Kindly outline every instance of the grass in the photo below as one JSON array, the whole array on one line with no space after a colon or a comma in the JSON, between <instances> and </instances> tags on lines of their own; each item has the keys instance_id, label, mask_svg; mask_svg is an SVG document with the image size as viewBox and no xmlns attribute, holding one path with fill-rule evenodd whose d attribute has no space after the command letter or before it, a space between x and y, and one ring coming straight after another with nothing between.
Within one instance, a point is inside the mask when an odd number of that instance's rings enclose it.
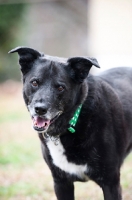
<instances>
[{"instance_id":1,"label":"grass","mask_svg":"<svg viewBox=\"0 0 132 200\"><path fill-rule=\"evenodd\" d=\"M40 142L35 132L31 128L31 122L30 117L25 107L22 97L21 88L18 84L18 88L13 92L2 91L0 87L0 94L1 98L0 103L0 160L0 200L39 200L56 200L56 198L53 189L53 184L51 175L50 171L47 166L43 160L40 146ZM93 200L97 199L99 200L103 200L102 190L94 183L90 181L91 182L85 183L75 183L75 192L76 200L87 200L85 199ZM132 196L132 157L132 153L126 160L123 166L121 172L121 181L123 189L123 200L130 200Z\"/></svg>"},{"instance_id":2,"label":"grass","mask_svg":"<svg viewBox=\"0 0 132 200\"><path fill-rule=\"evenodd\" d=\"M5 143L1 144L0 153L1 161L0 159L0 164L3 165L7 166L5 165L12 163L14 166L19 167L23 165L23 163L29 164L33 164L38 158L37 155L38 155L36 151L33 153L31 151L34 147L35 149L36 144L33 140L33 142L30 142L30 140L26 140L23 145L23 143L22 142L18 141L17 143L13 141L11 142L9 141ZM7 148L4 147L6 146Z\"/></svg>"}]
</instances>

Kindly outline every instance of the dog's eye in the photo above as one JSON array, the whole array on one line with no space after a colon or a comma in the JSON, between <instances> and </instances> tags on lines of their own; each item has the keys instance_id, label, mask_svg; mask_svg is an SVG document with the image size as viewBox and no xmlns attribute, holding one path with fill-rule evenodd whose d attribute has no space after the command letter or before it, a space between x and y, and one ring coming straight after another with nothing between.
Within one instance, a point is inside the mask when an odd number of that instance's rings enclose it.
<instances>
[{"instance_id":1,"label":"dog's eye","mask_svg":"<svg viewBox=\"0 0 132 200\"><path fill-rule=\"evenodd\" d=\"M60 85L58 88L59 93L60 92L64 91L64 87Z\"/></svg>"},{"instance_id":2,"label":"dog's eye","mask_svg":"<svg viewBox=\"0 0 132 200\"><path fill-rule=\"evenodd\" d=\"M32 80L32 86L37 87L38 85L38 81L34 80L33 82Z\"/></svg>"}]
</instances>

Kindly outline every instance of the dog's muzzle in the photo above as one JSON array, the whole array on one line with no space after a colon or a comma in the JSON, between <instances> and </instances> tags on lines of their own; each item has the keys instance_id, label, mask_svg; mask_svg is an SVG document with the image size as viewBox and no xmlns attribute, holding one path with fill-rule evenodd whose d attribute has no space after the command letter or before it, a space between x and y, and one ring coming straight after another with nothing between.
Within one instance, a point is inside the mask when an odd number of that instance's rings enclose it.
<instances>
[{"instance_id":1,"label":"dog's muzzle","mask_svg":"<svg viewBox=\"0 0 132 200\"><path fill-rule=\"evenodd\" d=\"M33 123L33 127L36 131L41 132L46 132L51 124L55 122L62 113L62 111L59 111L55 116L55 118L54 116L51 120L44 118L46 117L36 115L32 117Z\"/></svg>"}]
</instances>

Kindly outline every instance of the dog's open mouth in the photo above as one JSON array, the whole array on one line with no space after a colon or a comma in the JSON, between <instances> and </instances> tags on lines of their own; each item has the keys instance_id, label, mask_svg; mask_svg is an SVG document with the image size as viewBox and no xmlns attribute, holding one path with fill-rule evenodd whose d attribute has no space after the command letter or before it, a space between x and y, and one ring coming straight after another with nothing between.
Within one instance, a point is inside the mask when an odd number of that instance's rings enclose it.
<instances>
[{"instance_id":1,"label":"dog's open mouth","mask_svg":"<svg viewBox=\"0 0 132 200\"><path fill-rule=\"evenodd\" d=\"M48 120L42 118L38 116L34 116L33 119L33 128L37 131L43 131L47 130L51 122L52 121Z\"/></svg>"},{"instance_id":2,"label":"dog's open mouth","mask_svg":"<svg viewBox=\"0 0 132 200\"><path fill-rule=\"evenodd\" d=\"M36 131L40 132L44 132L49 128L50 124L54 123L55 120L59 117L62 112L59 112L53 119L49 120L39 116L36 116L32 117L33 123L33 127Z\"/></svg>"}]
</instances>

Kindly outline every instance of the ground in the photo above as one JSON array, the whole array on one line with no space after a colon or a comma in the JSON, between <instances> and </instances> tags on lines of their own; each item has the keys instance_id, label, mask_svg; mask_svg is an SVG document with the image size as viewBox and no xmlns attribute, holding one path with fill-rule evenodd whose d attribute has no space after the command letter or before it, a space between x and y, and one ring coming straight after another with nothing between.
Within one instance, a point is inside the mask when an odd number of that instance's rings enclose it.
<instances>
[{"instance_id":1,"label":"ground","mask_svg":"<svg viewBox=\"0 0 132 200\"><path fill-rule=\"evenodd\" d=\"M22 84L10 81L4 84L0 85L0 199L3 200L43 200L56 200L53 188L53 184L51 175L50 171L47 166L43 160L41 152L40 143L38 137L36 133L32 128L32 123L28 112L25 106L22 97L21 90ZM90 181L86 183L75 183L75 192L76 200L103 200L102 190L93 182ZM121 174L121 180L123 196L123 200L132 200L132 154L130 154L122 167Z\"/></svg>"}]
</instances>

